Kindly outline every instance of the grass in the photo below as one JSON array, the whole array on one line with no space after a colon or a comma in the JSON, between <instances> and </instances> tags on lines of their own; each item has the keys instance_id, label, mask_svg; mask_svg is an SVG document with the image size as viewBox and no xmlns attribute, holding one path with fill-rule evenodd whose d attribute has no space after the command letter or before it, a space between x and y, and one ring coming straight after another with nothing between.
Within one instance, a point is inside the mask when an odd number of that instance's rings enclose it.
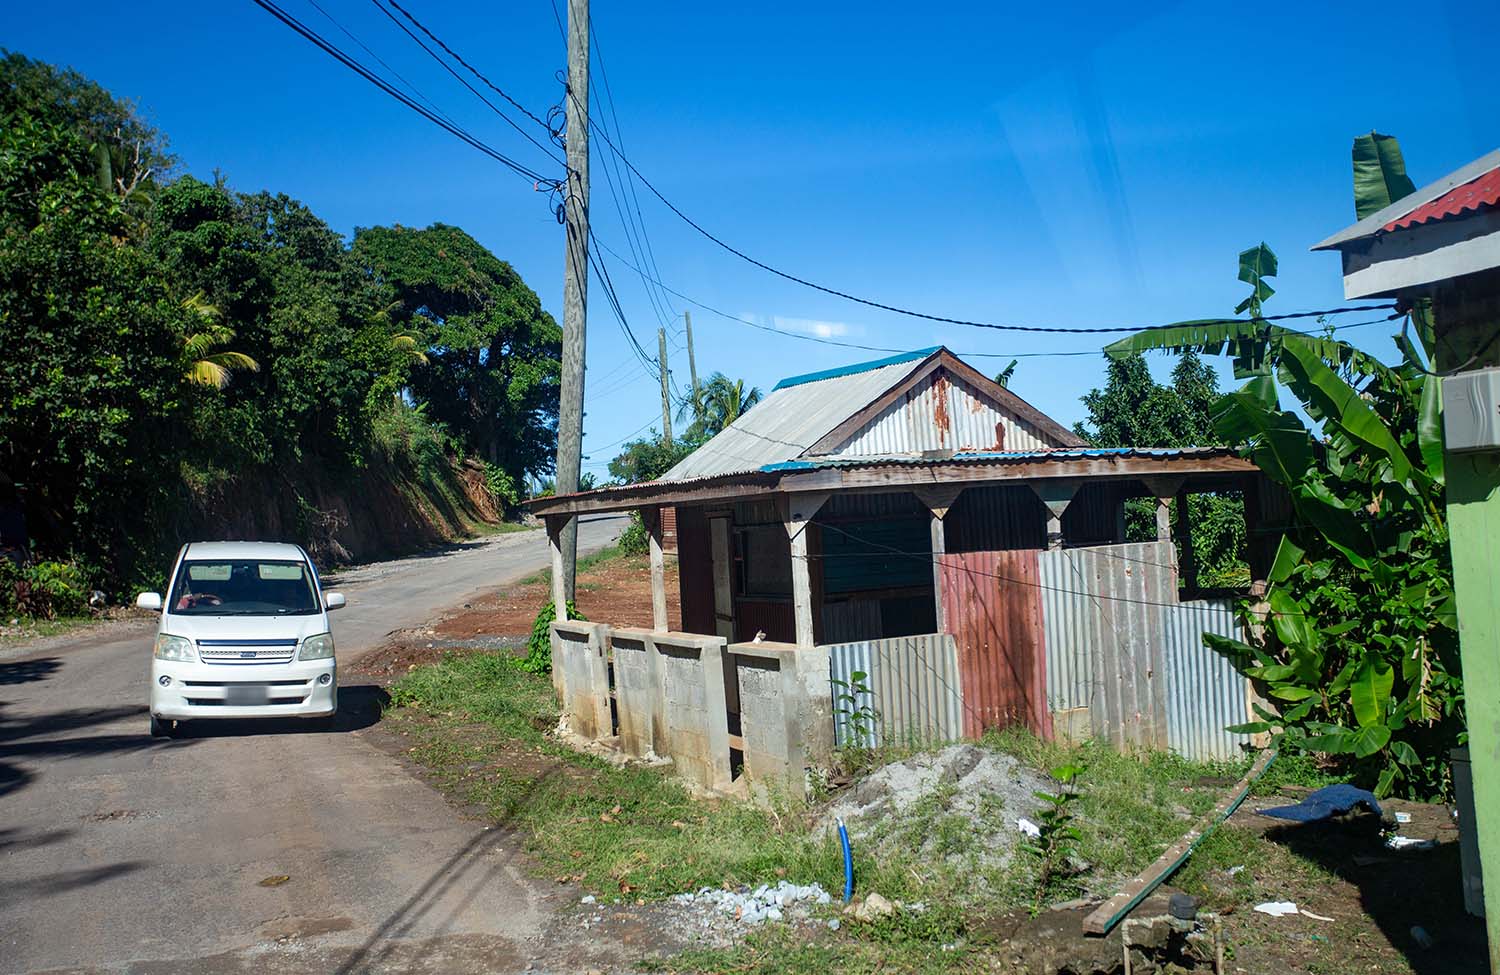
<instances>
[{"instance_id":1,"label":"grass","mask_svg":"<svg viewBox=\"0 0 1500 975\"><path fill-rule=\"evenodd\" d=\"M617 544L612 544L603 548L579 557L576 566L576 573L582 573L614 561L638 558L627 553ZM518 585L523 586L549 583L551 578L551 568L544 568L520 580ZM580 582L579 588L589 588Z\"/></svg>"},{"instance_id":2,"label":"grass","mask_svg":"<svg viewBox=\"0 0 1500 975\"><path fill-rule=\"evenodd\" d=\"M51 619L41 619L13 616L3 620L3 625L0 625L0 647L16 645L80 630L100 621L92 616L63 617ZM12 626L11 619L16 621Z\"/></svg>"},{"instance_id":3,"label":"grass","mask_svg":"<svg viewBox=\"0 0 1500 975\"><path fill-rule=\"evenodd\" d=\"M530 526L516 522L505 521L495 522L478 521L470 526L471 534L475 537L488 537L506 534L539 530L534 526Z\"/></svg>"},{"instance_id":4,"label":"grass","mask_svg":"<svg viewBox=\"0 0 1500 975\"><path fill-rule=\"evenodd\" d=\"M840 890L843 864L835 839L812 830L810 810L790 800L765 808L730 799L698 800L664 770L637 766L620 767L560 745L543 734L557 719L549 679L518 671L503 654L448 658L410 673L391 689L393 707L384 719L410 736L408 757L429 769L438 787L519 832L540 873L607 899L658 899L703 886L755 885L784 879ZM858 890L931 905L925 914L904 913L874 925L845 923L839 931L763 928L733 950L691 952L657 963L659 971L722 971L775 973L928 972L967 970L988 954L977 920L1022 911L1036 897L1037 863L1021 853L1005 864L985 855L985 829L1008 828L1003 810L982 804L975 818L954 816L940 790L854 848ZM1064 747L1015 730L988 735L981 746L1008 753L1040 771L1071 762L1088 767L1080 780L1078 855L1093 865L1077 886L1106 896L1183 834L1245 770L1242 764L1196 764L1160 753L1130 758L1095 743ZM1207 839L1171 882L1219 906L1249 904L1289 878L1317 879L1317 868L1250 832L1225 826ZM591 557L593 565L620 556L607 549ZM1294 764L1286 774L1307 775Z\"/></svg>"}]
</instances>

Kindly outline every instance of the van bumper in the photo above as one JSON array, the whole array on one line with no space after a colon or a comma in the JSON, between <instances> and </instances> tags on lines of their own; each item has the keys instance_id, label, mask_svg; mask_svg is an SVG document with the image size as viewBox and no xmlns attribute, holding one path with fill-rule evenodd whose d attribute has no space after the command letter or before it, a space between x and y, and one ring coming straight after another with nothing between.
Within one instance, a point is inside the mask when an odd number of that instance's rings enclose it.
<instances>
[{"instance_id":1,"label":"van bumper","mask_svg":"<svg viewBox=\"0 0 1500 975\"><path fill-rule=\"evenodd\" d=\"M285 717L314 718L332 716L337 710L337 677L334 659L255 665L211 664L151 659L149 711L159 718L180 720L264 718ZM245 697L256 698L264 694L264 701L244 702Z\"/></svg>"}]
</instances>

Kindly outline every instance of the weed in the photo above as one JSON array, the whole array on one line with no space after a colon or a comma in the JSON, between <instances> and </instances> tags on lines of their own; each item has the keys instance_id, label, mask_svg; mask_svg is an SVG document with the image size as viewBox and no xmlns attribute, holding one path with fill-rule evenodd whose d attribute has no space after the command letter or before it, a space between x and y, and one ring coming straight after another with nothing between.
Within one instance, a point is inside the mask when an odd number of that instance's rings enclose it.
<instances>
[{"instance_id":1,"label":"weed","mask_svg":"<svg viewBox=\"0 0 1500 975\"><path fill-rule=\"evenodd\" d=\"M872 692L866 682L869 675L862 670L853 670L847 682L838 678L830 679L834 689L834 706L835 720L842 729L845 747L873 747L877 716L871 704Z\"/></svg>"},{"instance_id":2,"label":"weed","mask_svg":"<svg viewBox=\"0 0 1500 975\"><path fill-rule=\"evenodd\" d=\"M541 609L534 621L532 631L527 643L525 657L513 658L516 666L525 671L536 674L550 673L551 667L551 640L550 625L557 619L554 601L548 601ZM571 620L587 620L570 600L567 604L567 617Z\"/></svg>"},{"instance_id":3,"label":"weed","mask_svg":"<svg viewBox=\"0 0 1500 975\"><path fill-rule=\"evenodd\" d=\"M1038 863L1035 897L1031 908L1033 915L1039 913L1046 899L1054 893L1061 882L1067 882L1077 874L1077 852L1082 836L1075 824L1078 794L1072 785L1085 770L1082 765L1066 764L1052 769L1051 774L1061 787L1055 792L1036 791L1033 795L1047 804L1037 816L1037 835L1032 842L1023 843L1021 848L1037 857Z\"/></svg>"}]
</instances>

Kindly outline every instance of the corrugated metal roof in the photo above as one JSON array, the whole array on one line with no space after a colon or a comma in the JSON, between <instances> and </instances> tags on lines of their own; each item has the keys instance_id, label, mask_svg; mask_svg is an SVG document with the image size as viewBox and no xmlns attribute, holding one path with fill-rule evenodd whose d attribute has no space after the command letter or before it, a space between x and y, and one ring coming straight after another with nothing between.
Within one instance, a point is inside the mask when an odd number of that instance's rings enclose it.
<instances>
[{"instance_id":1,"label":"corrugated metal roof","mask_svg":"<svg viewBox=\"0 0 1500 975\"><path fill-rule=\"evenodd\" d=\"M1437 221L1496 205L1500 200L1500 166L1433 200L1386 224L1383 229L1388 232Z\"/></svg>"},{"instance_id":2,"label":"corrugated metal roof","mask_svg":"<svg viewBox=\"0 0 1500 975\"><path fill-rule=\"evenodd\" d=\"M1221 447L1144 448L1125 447L1121 448L1061 448L1021 451L991 451L959 452L949 456L917 456L902 454L851 457L839 456L812 457L769 464L760 469L766 472L779 472L893 464L916 465L929 465L946 463L1076 459L1090 457L1172 457L1230 456L1237 452L1232 448Z\"/></svg>"},{"instance_id":3,"label":"corrugated metal roof","mask_svg":"<svg viewBox=\"0 0 1500 975\"><path fill-rule=\"evenodd\" d=\"M929 351L882 365L877 362L847 369L823 378L800 377L793 385L780 384L761 402L665 474L660 481L682 481L695 478L765 469L801 456L803 452L912 371L914 361L927 358Z\"/></svg>"},{"instance_id":4,"label":"corrugated metal roof","mask_svg":"<svg viewBox=\"0 0 1500 975\"><path fill-rule=\"evenodd\" d=\"M1371 237L1386 231L1387 225L1432 202L1482 175L1500 167L1500 149L1496 150L1376 212L1313 246L1312 250L1332 249L1355 240Z\"/></svg>"}]
</instances>

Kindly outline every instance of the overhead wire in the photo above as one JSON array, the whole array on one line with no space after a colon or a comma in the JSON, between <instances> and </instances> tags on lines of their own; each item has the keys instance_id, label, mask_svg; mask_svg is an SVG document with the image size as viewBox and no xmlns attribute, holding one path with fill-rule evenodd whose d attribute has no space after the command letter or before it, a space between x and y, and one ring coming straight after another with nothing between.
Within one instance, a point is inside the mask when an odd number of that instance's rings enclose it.
<instances>
[{"instance_id":1,"label":"overhead wire","mask_svg":"<svg viewBox=\"0 0 1500 975\"><path fill-rule=\"evenodd\" d=\"M556 186L560 181L548 177L503 153L474 136L462 127L416 101L352 56L270 0L252 0L262 9L333 58L405 106L519 175L533 182L534 186Z\"/></svg>"},{"instance_id":2,"label":"overhead wire","mask_svg":"<svg viewBox=\"0 0 1500 975\"><path fill-rule=\"evenodd\" d=\"M417 36L379 0L371 0L372 4L447 72L520 135L566 170L566 162L554 153L552 149L535 138L508 115L469 83L442 58ZM394 0L384 0L408 18L424 33L454 58L468 66L439 39ZM488 85L530 118L537 118L503 91L492 84Z\"/></svg>"}]
</instances>

